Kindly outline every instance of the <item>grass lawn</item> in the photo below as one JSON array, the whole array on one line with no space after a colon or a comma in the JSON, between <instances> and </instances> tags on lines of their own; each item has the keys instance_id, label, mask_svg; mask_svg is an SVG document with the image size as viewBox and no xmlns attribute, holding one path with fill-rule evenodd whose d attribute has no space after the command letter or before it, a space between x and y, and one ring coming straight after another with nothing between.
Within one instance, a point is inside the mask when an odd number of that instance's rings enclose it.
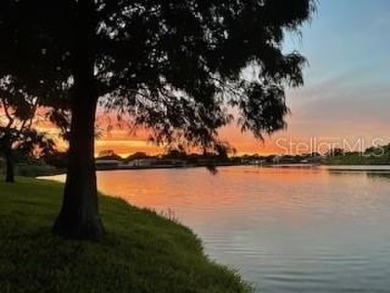
<instances>
[{"instance_id":1,"label":"grass lawn","mask_svg":"<svg viewBox=\"0 0 390 293\"><path fill-rule=\"evenodd\" d=\"M102 196L100 200L101 215L108 235L101 243L66 241L50 234L50 228L59 210L61 202L62 184L25 178L17 178L18 183L11 185L0 182L0 292L70 292L206 292L251 292L237 274L208 260L203 253L201 243L189 229L159 216L154 213L130 206L121 200Z\"/></svg>"}]
</instances>

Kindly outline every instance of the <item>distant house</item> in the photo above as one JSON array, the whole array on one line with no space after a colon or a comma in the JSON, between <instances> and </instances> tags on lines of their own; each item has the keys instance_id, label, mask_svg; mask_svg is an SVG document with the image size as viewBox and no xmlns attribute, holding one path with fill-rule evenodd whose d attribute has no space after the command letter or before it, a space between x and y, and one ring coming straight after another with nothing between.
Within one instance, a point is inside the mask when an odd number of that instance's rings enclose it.
<instances>
[{"instance_id":1,"label":"distant house","mask_svg":"<svg viewBox=\"0 0 390 293\"><path fill-rule=\"evenodd\" d=\"M157 162L157 165L162 166L184 166L188 164L187 161L179 159L162 159Z\"/></svg>"},{"instance_id":2,"label":"distant house","mask_svg":"<svg viewBox=\"0 0 390 293\"><path fill-rule=\"evenodd\" d=\"M281 163L282 157L283 156L278 155L276 156L272 159L272 161L274 164L278 164Z\"/></svg>"},{"instance_id":3,"label":"distant house","mask_svg":"<svg viewBox=\"0 0 390 293\"><path fill-rule=\"evenodd\" d=\"M323 163L323 162L325 159L325 157L320 155L317 155L315 156L310 157L306 160L310 161L308 162L314 164L319 164Z\"/></svg>"},{"instance_id":4,"label":"distant house","mask_svg":"<svg viewBox=\"0 0 390 293\"><path fill-rule=\"evenodd\" d=\"M134 167L149 167L155 165L157 161L157 159L153 158L144 158L140 159L136 159L129 162L128 165Z\"/></svg>"},{"instance_id":5,"label":"distant house","mask_svg":"<svg viewBox=\"0 0 390 293\"><path fill-rule=\"evenodd\" d=\"M274 164L295 164L300 163L300 158L288 155L281 156L279 155L277 156L275 156L272 161L273 161Z\"/></svg>"},{"instance_id":6,"label":"distant house","mask_svg":"<svg viewBox=\"0 0 390 293\"><path fill-rule=\"evenodd\" d=\"M99 170L109 169L118 168L121 164L122 162L118 160L98 159L96 159L95 162L96 169Z\"/></svg>"},{"instance_id":7,"label":"distant house","mask_svg":"<svg viewBox=\"0 0 390 293\"><path fill-rule=\"evenodd\" d=\"M294 157L290 156L275 156L273 159L273 163L278 164L290 164L297 163L296 159Z\"/></svg>"},{"instance_id":8,"label":"distant house","mask_svg":"<svg viewBox=\"0 0 390 293\"><path fill-rule=\"evenodd\" d=\"M128 163L128 166L137 167L154 167L173 166L171 167L178 166L184 166L188 163L186 161L178 159L167 159L149 158L145 158L143 159L139 159L133 160Z\"/></svg>"}]
</instances>

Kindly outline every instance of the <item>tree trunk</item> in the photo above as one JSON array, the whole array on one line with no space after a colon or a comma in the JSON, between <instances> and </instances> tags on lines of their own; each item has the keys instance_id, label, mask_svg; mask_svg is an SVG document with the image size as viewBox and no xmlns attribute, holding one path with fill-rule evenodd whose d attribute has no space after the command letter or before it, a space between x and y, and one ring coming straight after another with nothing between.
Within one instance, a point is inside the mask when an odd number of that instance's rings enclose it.
<instances>
[{"instance_id":1,"label":"tree trunk","mask_svg":"<svg viewBox=\"0 0 390 293\"><path fill-rule=\"evenodd\" d=\"M13 183L15 182L14 175L14 163L12 151L12 147L8 146L5 152L6 166L6 177L5 182L8 183Z\"/></svg>"},{"instance_id":2,"label":"tree trunk","mask_svg":"<svg viewBox=\"0 0 390 293\"><path fill-rule=\"evenodd\" d=\"M69 152L67 176L64 193L63 204L59 215L53 227L53 233L63 237L84 240L99 240L104 234L104 229L99 215L96 177L94 157L94 128L97 103L97 96L94 75L94 48L93 41L94 37L93 12L93 0L78 1L79 9L78 36L74 51L74 88L71 108L72 112L71 129L69 145Z\"/></svg>"}]
</instances>

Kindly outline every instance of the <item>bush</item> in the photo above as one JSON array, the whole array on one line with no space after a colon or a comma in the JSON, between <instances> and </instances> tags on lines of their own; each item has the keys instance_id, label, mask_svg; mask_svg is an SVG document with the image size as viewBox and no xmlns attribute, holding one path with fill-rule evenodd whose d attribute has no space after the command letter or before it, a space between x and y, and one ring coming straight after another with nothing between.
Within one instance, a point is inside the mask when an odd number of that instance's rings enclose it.
<instances>
[{"instance_id":1,"label":"bush","mask_svg":"<svg viewBox=\"0 0 390 293\"><path fill-rule=\"evenodd\" d=\"M59 172L58 171L55 167L54 167L47 165L33 165L21 164L16 166L15 170L17 175L26 177L30 177L47 176L52 175Z\"/></svg>"}]
</instances>

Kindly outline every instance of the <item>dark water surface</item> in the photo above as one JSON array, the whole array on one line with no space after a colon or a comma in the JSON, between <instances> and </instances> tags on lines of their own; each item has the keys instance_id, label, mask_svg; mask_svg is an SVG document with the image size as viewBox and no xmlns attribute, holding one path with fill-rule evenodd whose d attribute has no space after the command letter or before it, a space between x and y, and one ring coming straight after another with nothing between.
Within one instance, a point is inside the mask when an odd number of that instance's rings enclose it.
<instances>
[{"instance_id":1,"label":"dark water surface","mask_svg":"<svg viewBox=\"0 0 390 293\"><path fill-rule=\"evenodd\" d=\"M253 284L261 292L390 292L390 174L320 169L291 169L244 167L220 168L218 175L214 176L204 169L187 169L120 171L98 172L98 186L102 192L123 198L133 205L152 208L178 218L182 223L192 228L202 239L207 253L211 258L238 270L245 279ZM63 181L63 175L55 178Z\"/></svg>"}]
</instances>

